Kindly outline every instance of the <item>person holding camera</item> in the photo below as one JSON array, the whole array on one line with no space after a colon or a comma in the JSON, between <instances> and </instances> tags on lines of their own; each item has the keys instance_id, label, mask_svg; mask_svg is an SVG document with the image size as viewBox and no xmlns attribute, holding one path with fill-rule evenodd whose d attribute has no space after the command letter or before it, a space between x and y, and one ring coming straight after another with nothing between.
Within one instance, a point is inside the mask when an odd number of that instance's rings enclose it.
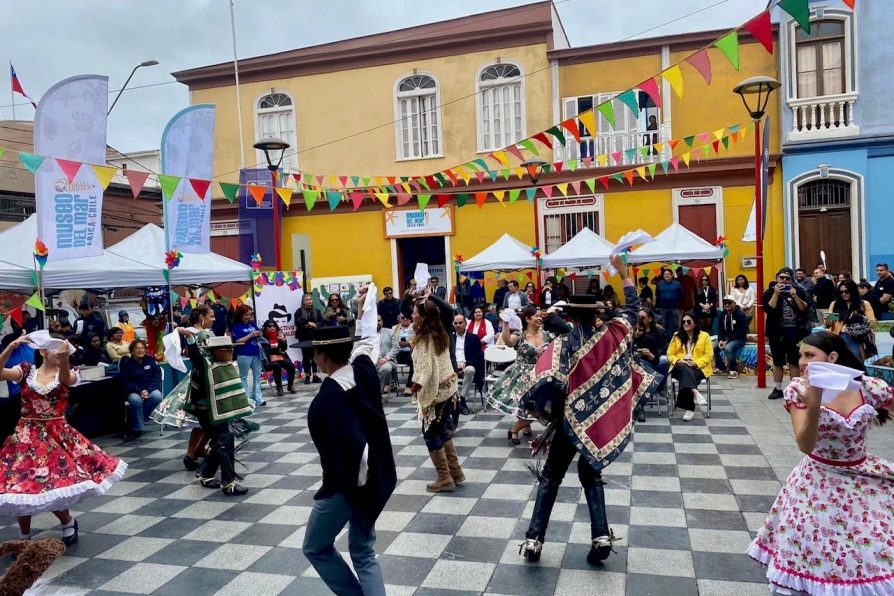
<instances>
[{"instance_id":1,"label":"person holding camera","mask_svg":"<svg viewBox=\"0 0 894 596\"><path fill-rule=\"evenodd\" d=\"M799 353L799 343L807 335L808 299L804 290L793 284L794 274L792 268L784 267L778 271L775 283L763 294L762 307L766 315L766 336L768 340L773 364L773 372L774 388L767 398L773 400L783 398L782 385L785 365L789 364L790 376L796 376L798 371Z\"/></svg>"}]
</instances>

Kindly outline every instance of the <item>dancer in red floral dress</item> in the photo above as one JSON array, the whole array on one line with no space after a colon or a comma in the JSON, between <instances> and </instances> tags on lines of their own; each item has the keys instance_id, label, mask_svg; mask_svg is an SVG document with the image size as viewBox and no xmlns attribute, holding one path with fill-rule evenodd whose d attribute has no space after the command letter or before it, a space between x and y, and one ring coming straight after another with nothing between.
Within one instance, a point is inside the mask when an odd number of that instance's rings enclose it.
<instances>
[{"instance_id":1,"label":"dancer in red floral dress","mask_svg":"<svg viewBox=\"0 0 894 596\"><path fill-rule=\"evenodd\" d=\"M850 387L839 391L816 388L810 382L829 387L822 365L815 371L817 379L808 378L807 365L811 363L831 363L859 371L864 367L838 335L824 332L805 337L800 346L801 378L795 378L785 392L785 406L790 414L798 447L807 455L789 475L771 509L767 520L748 549L748 554L766 566L772 593L790 595L866 596L894 594L894 464L866 452L865 438L873 422L882 423L889 417L892 401L892 389L880 379L863 376L851 377L846 368L842 377Z\"/></svg>"},{"instance_id":2,"label":"dancer in red floral dress","mask_svg":"<svg viewBox=\"0 0 894 596\"><path fill-rule=\"evenodd\" d=\"M21 383L21 417L13 434L7 438L0 451L0 516L17 515L22 539L31 539L31 516L51 510L63 525L63 542L69 546L78 540L78 524L69 511L69 507L91 496L103 494L124 475L127 465L122 461L107 454L66 423L64 416L70 386L77 381L69 366L69 345L67 341L50 339L45 345L49 348L39 350L43 363L39 368L26 362L9 369L4 367L10 353L20 345L29 341L26 336L12 342L0 355L0 379Z\"/></svg>"}]
</instances>

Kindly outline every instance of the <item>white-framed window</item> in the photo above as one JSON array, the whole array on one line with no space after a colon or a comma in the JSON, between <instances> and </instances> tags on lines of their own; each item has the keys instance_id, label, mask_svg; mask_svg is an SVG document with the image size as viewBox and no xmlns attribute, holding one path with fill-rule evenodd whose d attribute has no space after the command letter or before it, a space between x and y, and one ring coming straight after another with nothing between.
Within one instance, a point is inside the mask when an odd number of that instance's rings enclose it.
<instances>
[{"instance_id":1,"label":"white-framed window","mask_svg":"<svg viewBox=\"0 0 894 596\"><path fill-rule=\"evenodd\" d=\"M540 238L538 239L546 254L550 254L565 244L585 227L602 236L605 225L604 214L604 194L571 197L555 196L551 198L540 198L538 208Z\"/></svg>"},{"instance_id":2,"label":"white-framed window","mask_svg":"<svg viewBox=\"0 0 894 596\"><path fill-rule=\"evenodd\" d=\"M502 62L483 66L479 71L476 78L478 129L478 151L490 151L502 148L517 142L526 136L524 85L521 67L513 62Z\"/></svg>"},{"instance_id":3,"label":"white-framed window","mask_svg":"<svg viewBox=\"0 0 894 596\"><path fill-rule=\"evenodd\" d=\"M567 98L563 98L563 110L565 120L610 100L614 109L615 124L613 128L601 112L596 111L596 131L591 131L578 119L578 125L581 135L581 142L576 144L571 136L567 137L563 155L565 160L578 159L621 152L625 163L637 163L653 161L659 156L654 151L643 157L637 151L632 162L627 159L626 150L664 141L662 132L660 108L656 106L649 95L644 92L635 90L639 115L634 116L633 111L623 102L614 98L619 94L614 92Z\"/></svg>"},{"instance_id":4,"label":"white-framed window","mask_svg":"<svg viewBox=\"0 0 894 596\"><path fill-rule=\"evenodd\" d=\"M442 156L443 152L442 144L438 81L430 74L415 73L398 79L395 86L396 153L399 160L419 159Z\"/></svg>"},{"instance_id":5,"label":"white-framed window","mask_svg":"<svg viewBox=\"0 0 894 596\"><path fill-rule=\"evenodd\" d=\"M283 139L291 146L285 153L282 163L282 168L287 171L298 171L298 152L296 128L296 116L293 97L286 92L279 90L272 90L258 98L255 104L256 112L256 138L261 139L274 137ZM256 162L265 166L266 159L262 151L257 151Z\"/></svg>"}]
</instances>

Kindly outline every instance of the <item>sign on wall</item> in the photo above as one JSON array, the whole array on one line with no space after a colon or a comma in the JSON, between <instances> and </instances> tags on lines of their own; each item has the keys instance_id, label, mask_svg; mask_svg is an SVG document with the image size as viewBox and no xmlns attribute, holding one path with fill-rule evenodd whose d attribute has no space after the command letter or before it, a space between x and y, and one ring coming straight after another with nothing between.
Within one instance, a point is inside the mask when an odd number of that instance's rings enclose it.
<instances>
[{"instance_id":1,"label":"sign on wall","mask_svg":"<svg viewBox=\"0 0 894 596\"><path fill-rule=\"evenodd\" d=\"M429 208L423 211L416 209L397 209L383 210L385 233L385 238L404 238L409 237L432 236L455 235L453 206Z\"/></svg>"}]
</instances>

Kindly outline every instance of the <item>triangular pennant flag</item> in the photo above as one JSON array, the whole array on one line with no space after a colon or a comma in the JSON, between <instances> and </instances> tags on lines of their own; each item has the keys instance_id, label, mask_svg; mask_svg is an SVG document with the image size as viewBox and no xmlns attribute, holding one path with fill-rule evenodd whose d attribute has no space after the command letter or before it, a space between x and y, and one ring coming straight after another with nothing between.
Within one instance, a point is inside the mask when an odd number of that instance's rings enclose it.
<instances>
[{"instance_id":1,"label":"triangular pennant flag","mask_svg":"<svg viewBox=\"0 0 894 596\"><path fill-rule=\"evenodd\" d=\"M92 169L103 190L107 189L112 179L117 172L117 168L111 166L99 165L91 165L91 169Z\"/></svg>"},{"instance_id":2,"label":"triangular pennant flag","mask_svg":"<svg viewBox=\"0 0 894 596\"><path fill-rule=\"evenodd\" d=\"M639 85L639 88L651 98L655 106L660 107L661 105L661 99L659 89L655 79L649 79Z\"/></svg>"},{"instance_id":3,"label":"triangular pennant flag","mask_svg":"<svg viewBox=\"0 0 894 596\"><path fill-rule=\"evenodd\" d=\"M509 204L513 204L518 198L521 192L521 189L513 189L509 191Z\"/></svg>"},{"instance_id":4,"label":"triangular pennant flag","mask_svg":"<svg viewBox=\"0 0 894 596\"><path fill-rule=\"evenodd\" d=\"M44 156L25 152L19 152L18 157L25 167L33 174L40 166L44 160Z\"/></svg>"},{"instance_id":5,"label":"triangular pennant flag","mask_svg":"<svg viewBox=\"0 0 894 596\"><path fill-rule=\"evenodd\" d=\"M418 204L421 211L425 209L430 201L432 194L418 194L417 197Z\"/></svg>"},{"instance_id":6,"label":"triangular pennant flag","mask_svg":"<svg viewBox=\"0 0 894 596\"><path fill-rule=\"evenodd\" d=\"M230 183L220 182L219 185L221 191L225 198L228 200L229 204L233 204L234 201L239 189L239 185L234 183Z\"/></svg>"},{"instance_id":7,"label":"triangular pennant flag","mask_svg":"<svg viewBox=\"0 0 894 596\"><path fill-rule=\"evenodd\" d=\"M39 292L35 292L25 303L25 304L33 307L41 311L45 311L45 306L42 301L40 297Z\"/></svg>"},{"instance_id":8,"label":"triangular pennant flag","mask_svg":"<svg viewBox=\"0 0 894 596\"><path fill-rule=\"evenodd\" d=\"M467 202L469 198L469 194L467 193L461 193L457 195L457 206L459 207L463 207Z\"/></svg>"},{"instance_id":9,"label":"triangular pennant flag","mask_svg":"<svg viewBox=\"0 0 894 596\"><path fill-rule=\"evenodd\" d=\"M716 41L712 44L719 49L727 57L734 69L738 71L740 66L739 59L739 49L738 30L733 30ZM807 0L803 0L806 6Z\"/></svg>"},{"instance_id":10,"label":"triangular pennant flag","mask_svg":"<svg viewBox=\"0 0 894 596\"><path fill-rule=\"evenodd\" d=\"M65 175L69 183L71 183L77 175L81 166L81 162L77 162L56 158L56 162Z\"/></svg>"},{"instance_id":11,"label":"triangular pennant flag","mask_svg":"<svg viewBox=\"0 0 894 596\"><path fill-rule=\"evenodd\" d=\"M293 192L292 189L283 187L276 187L275 190L277 194L286 206L289 208Z\"/></svg>"},{"instance_id":12,"label":"triangular pennant flag","mask_svg":"<svg viewBox=\"0 0 894 596\"><path fill-rule=\"evenodd\" d=\"M412 198L412 195L408 193L397 193L397 202L398 206L402 206L408 204Z\"/></svg>"},{"instance_id":13,"label":"triangular pennant flag","mask_svg":"<svg viewBox=\"0 0 894 596\"><path fill-rule=\"evenodd\" d=\"M320 191L314 190L303 190L302 193L307 210L310 211L312 210L320 194ZM251 190L251 187L248 188Z\"/></svg>"},{"instance_id":14,"label":"triangular pennant flag","mask_svg":"<svg viewBox=\"0 0 894 596\"><path fill-rule=\"evenodd\" d=\"M566 143L566 139L559 126L555 126L545 131L554 136L559 142L563 147Z\"/></svg>"},{"instance_id":15,"label":"triangular pennant flag","mask_svg":"<svg viewBox=\"0 0 894 596\"><path fill-rule=\"evenodd\" d=\"M683 99L683 84L682 73L679 65L675 65L665 70L662 74L663 78L670 84L678 98Z\"/></svg>"},{"instance_id":16,"label":"triangular pennant flag","mask_svg":"<svg viewBox=\"0 0 894 596\"><path fill-rule=\"evenodd\" d=\"M764 47L768 53L773 54L773 37L770 11L768 10L755 17L744 24L744 28L750 32Z\"/></svg>"},{"instance_id":17,"label":"triangular pennant flag","mask_svg":"<svg viewBox=\"0 0 894 596\"><path fill-rule=\"evenodd\" d=\"M326 192L327 197L327 201L329 205L330 211L334 211L338 206L341 201L343 195L339 192L330 190Z\"/></svg>"},{"instance_id":18,"label":"triangular pennant flag","mask_svg":"<svg viewBox=\"0 0 894 596\"><path fill-rule=\"evenodd\" d=\"M536 195L537 189L536 187L533 187L525 189L527 200L530 202L534 202L534 200Z\"/></svg>"},{"instance_id":19,"label":"triangular pennant flag","mask_svg":"<svg viewBox=\"0 0 894 596\"><path fill-rule=\"evenodd\" d=\"M577 122L577 118L571 118L561 123L562 128L566 129L567 131L571 133L577 142L580 142L581 134L579 130Z\"/></svg>"},{"instance_id":20,"label":"triangular pennant flag","mask_svg":"<svg viewBox=\"0 0 894 596\"><path fill-rule=\"evenodd\" d=\"M253 198L258 206L259 206L263 203L264 197L266 191L266 187L257 185L247 185L247 189L249 193Z\"/></svg>"},{"instance_id":21,"label":"triangular pennant flag","mask_svg":"<svg viewBox=\"0 0 894 596\"><path fill-rule=\"evenodd\" d=\"M613 130L615 127L615 117L613 105L611 101L609 101L598 105L596 108L605 118L608 123ZM597 134L597 131L592 131L594 135Z\"/></svg>"},{"instance_id":22,"label":"triangular pennant flag","mask_svg":"<svg viewBox=\"0 0 894 596\"><path fill-rule=\"evenodd\" d=\"M556 185L556 186L563 196L567 197L568 193L568 183L561 183Z\"/></svg>"},{"instance_id":23,"label":"triangular pennant flag","mask_svg":"<svg viewBox=\"0 0 894 596\"><path fill-rule=\"evenodd\" d=\"M205 200L209 186L210 187L211 182L212 181L208 180L189 178L189 181L191 186L201 200Z\"/></svg>"},{"instance_id":24,"label":"triangular pennant flag","mask_svg":"<svg viewBox=\"0 0 894 596\"><path fill-rule=\"evenodd\" d=\"M811 30L810 21L810 12L808 0L780 0L778 6L791 15L805 32L809 34Z\"/></svg>"},{"instance_id":25,"label":"triangular pennant flag","mask_svg":"<svg viewBox=\"0 0 894 596\"><path fill-rule=\"evenodd\" d=\"M488 192L475 192L475 199L476 203L479 208L483 207L487 197Z\"/></svg>"},{"instance_id":26,"label":"triangular pennant flag","mask_svg":"<svg viewBox=\"0 0 894 596\"><path fill-rule=\"evenodd\" d=\"M529 151L535 156L539 156L539 152L532 140L528 139L523 139L517 143Z\"/></svg>"},{"instance_id":27,"label":"triangular pennant flag","mask_svg":"<svg viewBox=\"0 0 894 596\"><path fill-rule=\"evenodd\" d=\"M123 171L126 178L127 178L131 188L132 194L134 199L137 199L150 173L128 169Z\"/></svg>"},{"instance_id":28,"label":"triangular pennant flag","mask_svg":"<svg viewBox=\"0 0 894 596\"><path fill-rule=\"evenodd\" d=\"M355 191L350 194L350 198L353 206L353 210L355 211L361 206L363 199L363 195L360 191Z\"/></svg>"},{"instance_id":29,"label":"triangular pennant flag","mask_svg":"<svg viewBox=\"0 0 894 596\"><path fill-rule=\"evenodd\" d=\"M447 194L439 194L435 197L439 208L443 208L444 206L448 204L451 197L451 195Z\"/></svg>"},{"instance_id":30,"label":"triangular pennant flag","mask_svg":"<svg viewBox=\"0 0 894 596\"><path fill-rule=\"evenodd\" d=\"M617 96L618 101L619 100L629 107L635 118L639 116L639 104L637 95L631 88Z\"/></svg>"},{"instance_id":31,"label":"triangular pennant flag","mask_svg":"<svg viewBox=\"0 0 894 596\"><path fill-rule=\"evenodd\" d=\"M712 73L710 59L707 50L704 49L686 58L686 62L698 71L708 85L710 85L712 80Z\"/></svg>"},{"instance_id":32,"label":"triangular pennant flag","mask_svg":"<svg viewBox=\"0 0 894 596\"><path fill-rule=\"evenodd\" d=\"M180 182L180 177L170 175L158 174L158 180L161 187L163 196L166 201L170 201Z\"/></svg>"},{"instance_id":33,"label":"triangular pennant flag","mask_svg":"<svg viewBox=\"0 0 894 596\"><path fill-rule=\"evenodd\" d=\"M578 115L577 118L584 127L584 130L580 131L581 135L585 132L589 133L590 136L596 136L596 124L595 113L591 110L587 110Z\"/></svg>"}]
</instances>

